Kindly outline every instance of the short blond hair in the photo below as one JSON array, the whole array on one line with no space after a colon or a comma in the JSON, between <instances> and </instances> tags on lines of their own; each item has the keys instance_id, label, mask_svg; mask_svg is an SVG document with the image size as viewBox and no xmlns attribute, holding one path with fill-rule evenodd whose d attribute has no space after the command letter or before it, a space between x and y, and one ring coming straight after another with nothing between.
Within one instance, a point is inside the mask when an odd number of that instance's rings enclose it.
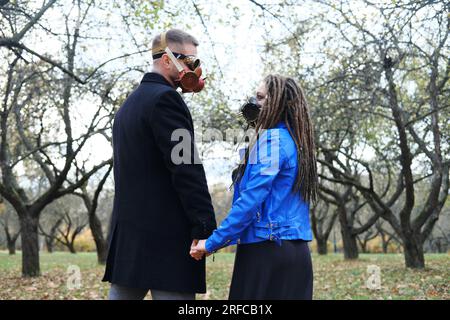
<instances>
[{"instance_id":1,"label":"short blond hair","mask_svg":"<svg viewBox=\"0 0 450 320\"><path fill-rule=\"evenodd\" d=\"M199 43L195 37L184 31L179 29L171 29L166 32L166 45L171 44L183 45L187 44L191 44L197 47ZM152 42L152 55L162 52L166 48L162 48L161 37L162 34L158 34L160 35L155 36Z\"/></svg>"}]
</instances>

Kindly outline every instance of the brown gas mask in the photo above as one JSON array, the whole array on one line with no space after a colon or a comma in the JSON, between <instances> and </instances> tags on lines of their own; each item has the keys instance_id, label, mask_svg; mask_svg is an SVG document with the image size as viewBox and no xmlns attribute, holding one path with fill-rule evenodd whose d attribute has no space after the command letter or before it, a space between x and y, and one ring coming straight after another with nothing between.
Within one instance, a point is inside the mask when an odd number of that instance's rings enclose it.
<instances>
[{"instance_id":1,"label":"brown gas mask","mask_svg":"<svg viewBox=\"0 0 450 320\"><path fill-rule=\"evenodd\" d=\"M179 73L179 79L175 82L182 88L182 92L194 92L196 93L201 91L204 87L205 83L205 79L201 78L202 72L200 65L200 60L194 56L185 55L180 53L172 52L167 45L166 38L166 32L161 34L161 44L159 48L152 48L153 59L157 59L161 57L166 53L172 62L173 62ZM179 58L186 64L187 68L184 68L178 61Z\"/></svg>"}]
</instances>

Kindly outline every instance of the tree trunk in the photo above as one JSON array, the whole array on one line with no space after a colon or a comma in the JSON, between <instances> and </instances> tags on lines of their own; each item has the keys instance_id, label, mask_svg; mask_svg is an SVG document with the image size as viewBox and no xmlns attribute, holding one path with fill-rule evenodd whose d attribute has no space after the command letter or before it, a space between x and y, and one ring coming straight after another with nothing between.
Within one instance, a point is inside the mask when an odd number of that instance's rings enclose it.
<instances>
[{"instance_id":1,"label":"tree trunk","mask_svg":"<svg viewBox=\"0 0 450 320\"><path fill-rule=\"evenodd\" d=\"M30 213L25 213L20 216L21 231L22 253L22 275L25 277L35 277L40 276L39 249L38 228L38 218L32 217Z\"/></svg>"},{"instance_id":2,"label":"tree trunk","mask_svg":"<svg viewBox=\"0 0 450 320\"><path fill-rule=\"evenodd\" d=\"M325 239L320 238L316 238L317 248L319 256L320 255L326 255L327 253L327 240Z\"/></svg>"},{"instance_id":3,"label":"tree trunk","mask_svg":"<svg viewBox=\"0 0 450 320\"><path fill-rule=\"evenodd\" d=\"M51 237L46 237L45 244L46 242L46 246L48 253L53 253L54 241L54 239L49 238Z\"/></svg>"},{"instance_id":4,"label":"tree trunk","mask_svg":"<svg viewBox=\"0 0 450 320\"><path fill-rule=\"evenodd\" d=\"M5 232L6 236L7 248L10 256L11 255L15 255L16 251L16 242L19 235L20 234L11 235L7 224L5 226Z\"/></svg>"},{"instance_id":5,"label":"tree trunk","mask_svg":"<svg viewBox=\"0 0 450 320\"><path fill-rule=\"evenodd\" d=\"M382 243L382 249L384 254L387 254L388 250L388 246L389 242L386 241Z\"/></svg>"},{"instance_id":6,"label":"tree trunk","mask_svg":"<svg viewBox=\"0 0 450 320\"><path fill-rule=\"evenodd\" d=\"M443 253L441 249L441 243L439 238L436 242L436 246L438 254L439 253Z\"/></svg>"},{"instance_id":7,"label":"tree trunk","mask_svg":"<svg viewBox=\"0 0 450 320\"><path fill-rule=\"evenodd\" d=\"M57 220L55 224L51 227L50 232L48 235L45 235L45 239L47 250L49 253L53 253L54 249L55 242L56 238L56 235L58 231L58 229L64 219L61 218Z\"/></svg>"},{"instance_id":8,"label":"tree trunk","mask_svg":"<svg viewBox=\"0 0 450 320\"><path fill-rule=\"evenodd\" d=\"M68 242L67 244L68 250L69 248L70 253L75 254L76 254L76 251L74 246L74 242Z\"/></svg>"},{"instance_id":9,"label":"tree trunk","mask_svg":"<svg viewBox=\"0 0 450 320\"><path fill-rule=\"evenodd\" d=\"M423 246L422 242L418 239L417 235L411 234L410 235L403 237L403 245L405 260L406 267L416 269L422 269L425 267L424 258Z\"/></svg>"},{"instance_id":10,"label":"tree trunk","mask_svg":"<svg viewBox=\"0 0 450 320\"><path fill-rule=\"evenodd\" d=\"M89 223L92 235L94 239L96 246L97 253L98 263L103 265L106 264L107 255L108 251L108 244L104 237L100 220L98 218L95 214L91 214L89 218Z\"/></svg>"},{"instance_id":11,"label":"tree trunk","mask_svg":"<svg viewBox=\"0 0 450 320\"><path fill-rule=\"evenodd\" d=\"M348 224L347 215L344 205L343 204L339 211L339 218L341 234L343 243L344 259L347 260L358 259L358 251L357 240L356 236L352 232L352 226Z\"/></svg>"},{"instance_id":12,"label":"tree trunk","mask_svg":"<svg viewBox=\"0 0 450 320\"><path fill-rule=\"evenodd\" d=\"M362 253L367 253L367 245L368 241L364 240L362 241L361 241L360 245Z\"/></svg>"},{"instance_id":13,"label":"tree trunk","mask_svg":"<svg viewBox=\"0 0 450 320\"><path fill-rule=\"evenodd\" d=\"M388 245L384 234L380 232L381 244L383 253L386 254L387 252L387 245Z\"/></svg>"},{"instance_id":14,"label":"tree trunk","mask_svg":"<svg viewBox=\"0 0 450 320\"><path fill-rule=\"evenodd\" d=\"M15 255L16 251L16 241L14 240L10 240L8 241L7 242L7 246L9 254L10 255Z\"/></svg>"},{"instance_id":15,"label":"tree trunk","mask_svg":"<svg viewBox=\"0 0 450 320\"><path fill-rule=\"evenodd\" d=\"M358 249L356 236L352 235L351 228L344 226L341 223L341 234L343 242L344 259L347 260L358 259Z\"/></svg>"}]
</instances>

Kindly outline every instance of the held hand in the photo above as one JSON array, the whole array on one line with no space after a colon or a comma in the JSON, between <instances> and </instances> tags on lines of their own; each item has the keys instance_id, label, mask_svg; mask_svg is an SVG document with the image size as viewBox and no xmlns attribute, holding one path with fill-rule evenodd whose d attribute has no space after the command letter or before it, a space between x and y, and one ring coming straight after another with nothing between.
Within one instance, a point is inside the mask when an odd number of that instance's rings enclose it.
<instances>
[{"instance_id":1,"label":"held hand","mask_svg":"<svg viewBox=\"0 0 450 320\"><path fill-rule=\"evenodd\" d=\"M190 255L197 260L200 260L202 258L202 254L198 252L195 250L194 249L197 245L199 241L198 239L194 239L192 242L190 251Z\"/></svg>"},{"instance_id":2,"label":"held hand","mask_svg":"<svg viewBox=\"0 0 450 320\"><path fill-rule=\"evenodd\" d=\"M193 243L191 247L190 255L195 259L197 260L201 260L202 259L204 254L206 254L208 257L209 255L209 254L206 249L205 245L207 240L194 240ZM194 243L195 241L197 242L195 243Z\"/></svg>"},{"instance_id":3,"label":"held hand","mask_svg":"<svg viewBox=\"0 0 450 320\"><path fill-rule=\"evenodd\" d=\"M191 245L191 248L190 253L191 257L197 260L198 260L202 259L203 255L203 253L196 250L195 249L199 241L198 239L194 239Z\"/></svg>"}]
</instances>

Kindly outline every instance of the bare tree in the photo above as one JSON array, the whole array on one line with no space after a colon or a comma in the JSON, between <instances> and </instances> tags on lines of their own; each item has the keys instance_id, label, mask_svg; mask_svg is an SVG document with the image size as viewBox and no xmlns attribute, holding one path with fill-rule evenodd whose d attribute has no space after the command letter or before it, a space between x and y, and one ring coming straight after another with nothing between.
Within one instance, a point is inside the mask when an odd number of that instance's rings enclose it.
<instances>
[{"instance_id":1,"label":"bare tree","mask_svg":"<svg viewBox=\"0 0 450 320\"><path fill-rule=\"evenodd\" d=\"M423 243L430 235L448 196L449 185L450 143L449 121L450 97L448 88L450 67L449 32L449 15L450 7L447 1L374 2L366 0L358 2L345 0L321 1L314 2L317 11L315 28L304 29L307 33L296 32L297 37L306 42L318 36L321 40L314 64L304 64L302 46L290 46L291 34L274 45L272 40L267 42L268 66L281 65L277 68L309 81L303 81L315 119L316 139L319 143L319 162L329 170L322 177L332 191L336 192L351 186L364 199L374 216L378 216L387 221L402 245L405 257L405 266L413 268L424 268ZM267 12L267 6L258 4L264 11L279 19L275 5ZM361 150L376 154L372 158L361 155ZM325 27L328 31L324 37L319 33ZM346 159L354 170L347 170ZM277 7L289 6L287 1ZM418 188L422 182L427 188Z\"/></svg>"},{"instance_id":2,"label":"bare tree","mask_svg":"<svg viewBox=\"0 0 450 320\"><path fill-rule=\"evenodd\" d=\"M51 34L49 26L43 26L40 22L45 13L57 4L57 0L50 0L42 3L41 7L34 12L30 8L30 1L13 2L5 1L4 5L0 6L0 13L4 18L5 23L0 23L0 28L1 32L0 39L0 49L3 48L9 49L14 55L28 63L28 61L24 56L24 52L39 59L50 66L59 70L79 84L87 84L96 74L101 69L112 62L129 57L147 52L147 48L115 57L113 57L103 62L88 72L83 74L79 74L72 68L66 66L64 62L56 59L47 54L38 51L25 44L24 38L34 27L39 26ZM96 3L92 0L82 1L78 0L75 5L81 8L85 1L87 7L84 18L77 23L82 23L91 7ZM155 10L154 15L162 7L162 3L154 2L152 4ZM136 4L133 5L129 0L124 2L132 6L133 10L138 10ZM145 3L141 3L142 9L146 8ZM77 37L81 37L78 33Z\"/></svg>"},{"instance_id":3,"label":"bare tree","mask_svg":"<svg viewBox=\"0 0 450 320\"><path fill-rule=\"evenodd\" d=\"M328 250L327 245L330 234L335 222L338 215L338 211L335 206L331 212L330 207L331 203L322 198L322 193L319 193L319 199L321 200L311 207L310 215L311 217L311 225L314 236L316 240L318 253L319 255L323 255L327 254Z\"/></svg>"},{"instance_id":4,"label":"bare tree","mask_svg":"<svg viewBox=\"0 0 450 320\"><path fill-rule=\"evenodd\" d=\"M57 220L56 227L56 233L53 239L60 243L68 248L69 252L76 254L75 245L75 241L88 224L86 217L78 212L77 211L73 218L71 215L71 210L67 208L63 208L60 210L64 211L60 214L60 219ZM46 237L51 239L52 235L46 233L41 227L41 233Z\"/></svg>"},{"instance_id":5,"label":"bare tree","mask_svg":"<svg viewBox=\"0 0 450 320\"><path fill-rule=\"evenodd\" d=\"M87 211L88 220L90 229L92 233L96 247L98 261L101 265L106 263L108 248L108 244L103 231L102 223L97 214L98 207L100 195L104 187L105 183L111 172L113 167L111 163L107 168L102 177L100 181L96 186L93 191L92 196L88 189L86 184L80 188L81 192L74 192L74 194L78 196L82 199ZM83 173L83 168L79 170ZM85 175L85 171L81 176L81 177Z\"/></svg>"},{"instance_id":6,"label":"bare tree","mask_svg":"<svg viewBox=\"0 0 450 320\"><path fill-rule=\"evenodd\" d=\"M16 252L16 243L18 238L20 234L20 228L14 220L14 216L11 213L11 208L4 203L4 200L0 199L0 224L4 231L6 239L7 248L10 255L14 255Z\"/></svg>"},{"instance_id":7,"label":"bare tree","mask_svg":"<svg viewBox=\"0 0 450 320\"><path fill-rule=\"evenodd\" d=\"M85 145L89 138L105 128L100 128L103 104L98 107L84 133L75 137L71 116L72 95L74 88L74 79L66 74L61 81L55 79L56 75L52 69L45 69L39 64L32 66L19 64L19 58L15 56L9 64L6 79L0 118L0 168L1 172L0 193L13 206L19 217L21 228L21 235L23 255L22 262L22 272L24 276L38 276L40 272L39 262L38 223L41 212L51 202L65 195L72 193L89 179L96 171L112 162L108 160L93 166L76 184L67 185L66 180L69 176L75 160ZM47 180L45 189L37 195L23 186L17 173L18 167L31 166L40 169ZM89 9L89 5L84 10L80 7L78 13L76 26L72 34L68 31L68 40L66 48L67 68L71 71L75 71L75 59L80 27ZM58 141L54 140L54 132L46 126L46 117L58 115L63 127L59 136L64 138ZM68 17L65 21L68 29ZM61 128L55 127L56 132ZM37 121L33 116L37 114Z\"/></svg>"},{"instance_id":8,"label":"bare tree","mask_svg":"<svg viewBox=\"0 0 450 320\"><path fill-rule=\"evenodd\" d=\"M357 240L360 246L362 254L363 253L369 253L367 246L369 241L375 239L378 235L377 229L371 228L370 229L363 233L357 236Z\"/></svg>"},{"instance_id":9,"label":"bare tree","mask_svg":"<svg viewBox=\"0 0 450 320\"><path fill-rule=\"evenodd\" d=\"M320 1L337 15L326 21L336 29L342 40L342 48L346 45L351 49L350 56L339 56L343 67L338 78L333 78L330 82L347 82L352 79L352 91L360 99L359 112L365 114L373 122L377 119L393 126L394 131L388 135L390 141L381 148L367 139L377 154L377 162L371 164L339 150L341 154L364 168L367 179L363 181L349 174L338 165L340 160L337 155L321 161L334 173L335 182L355 187L364 197L374 212L387 221L401 239L407 268L424 268L423 243L430 234L448 196L450 159L445 158L444 148L448 150L448 138L448 130L442 130L445 121L440 117L449 108L447 92L450 68L448 38L450 22L448 2L418 2L417 6L400 6L386 7L365 1L366 6L373 9L375 17L383 22L381 31L376 32L358 19L351 4L347 0L332 4ZM373 168L385 165L384 171L397 183L388 193L389 188L377 189L374 185L374 180L380 171ZM422 205L417 202L418 193L417 186L421 181L428 181L428 190L421 190L420 195L426 195ZM409 94L405 81L415 82L415 94ZM423 166L421 172L414 172L414 164ZM423 33L421 28L431 28L434 33ZM377 143L387 140L385 136L380 136Z\"/></svg>"},{"instance_id":10,"label":"bare tree","mask_svg":"<svg viewBox=\"0 0 450 320\"><path fill-rule=\"evenodd\" d=\"M44 229L41 222L39 225L40 234L44 236L47 250L49 253L53 253L54 249L54 245L57 237L58 236L57 232L59 228L63 222L63 217L59 217L50 225L50 229L47 233Z\"/></svg>"},{"instance_id":11,"label":"bare tree","mask_svg":"<svg viewBox=\"0 0 450 320\"><path fill-rule=\"evenodd\" d=\"M382 249L383 253L388 253L389 244L393 241L394 241L400 245L401 243L397 236L395 234L389 227L385 225L384 221L380 220L375 224L375 227L381 239L381 241Z\"/></svg>"}]
</instances>

